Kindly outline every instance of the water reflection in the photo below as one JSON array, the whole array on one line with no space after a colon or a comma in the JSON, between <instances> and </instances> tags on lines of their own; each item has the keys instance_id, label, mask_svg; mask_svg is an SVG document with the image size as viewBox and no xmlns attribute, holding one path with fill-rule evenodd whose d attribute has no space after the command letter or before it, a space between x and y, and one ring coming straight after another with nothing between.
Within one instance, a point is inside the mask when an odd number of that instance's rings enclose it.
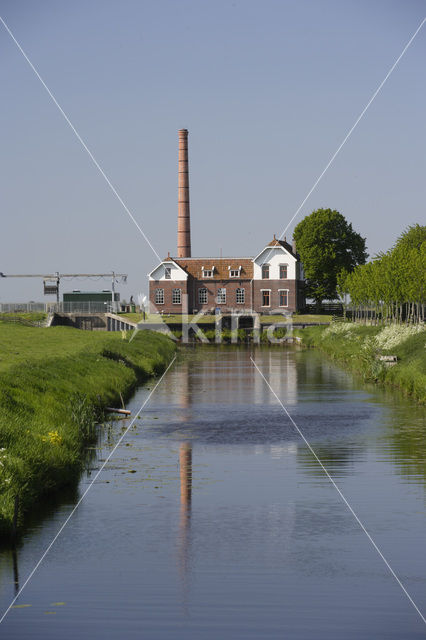
<instances>
[{"instance_id":1,"label":"water reflection","mask_svg":"<svg viewBox=\"0 0 426 640\"><path fill-rule=\"evenodd\" d=\"M233 443L256 444L276 442L294 437L294 431L267 386L253 366L249 357L254 353L260 367L286 405L294 407L298 402L298 386L297 363L292 352L273 350L241 348L237 349L201 349L195 354L185 354L179 366L168 374L168 384L159 388L156 395L157 407L151 411L161 413L160 422L145 425L157 436L171 437L185 441L214 442L220 444ZM267 429L264 423L267 416ZM268 405L268 414L264 412ZM270 411L271 405L277 405Z\"/></svg>"},{"instance_id":2,"label":"water reflection","mask_svg":"<svg viewBox=\"0 0 426 640\"><path fill-rule=\"evenodd\" d=\"M239 638L325 638L335 640L346 638L418 638L413 614L357 524L250 362L251 349L200 347L170 371L145 410L137 429L131 429L113 464L107 466L88 497L26 593L34 606L13 611L7 621L4 636L11 640L58 638L69 640L82 636L157 640ZM372 395L314 352L270 348L253 350L254 358L333 477L342 476L337 483L404 579L418 602L425 602L424 525L424 428L412 406L382 401L376 389ZM6 607L21 577L27 574L70 510L31 532L14 557L9 549L0 558L4 578L1 596ZM44 616L53 595L68 604L55 616ZM137 411L148 395L146 387L131 401ZM141 472L129 477L127 469L137 469ZM117 422L115 438L123 425Z\"/></svg>"},{"instance_id":3,"label":"water reflection","mask_svg":"<svg viewBox=\"0 0 426 640\"><path fill-rule=\"evenodd\" d=\"M179 455L180 477L180 516L178 546L178 566L181 583L182 603L185 613L187 613L188 599L188 594L190 583L190 565L191 543L191 511L192 489L192 448L190 444L186 442L180 445Z\"/></svg>"},{"instance_id":4,"label":"water reflection","mask_svg":"<svg viewBox=\"0 0 426 640\"><path fill-rule=\"evenodd\" d=\"M13 546L9 549L4 549L0 555L0 574L1 578L0 580L1 590L3 590L5 586L13 584L13 588L15 596L19 591L20 587L19 574L19 560L17 547Z\"/></svg>"},{"instance_id":5,"label":"water reflection","mask_svg":"<svg viewBox=\"0 0 426 640\"><path fill-rule=\"evenodd\" d=\"M274 400L262 380L251 363L250 356L256 357L256 362L277 392L287 404L296 404L298 399L298 377L297 362L294 357L294 352L290 350L238 348L214 349L199 347L197 353L188 352L184 355L179 367L169 373L167 390L159 389L159 396L167 394L168 401L180 406L191 397L196 397L200 390L207 395L209 403L232 404L246 404L248 395L254 404L273 404Z\"/></svg>"},{"instance_id":6,"label":"water reflection","mask_svg":"<svg viewBox=\"0 0 426 640\"><path fill-rule=\"evenodd\" d=\"M387 429L379 446L390 454L397 470L410 482L417 483L419 479L426 484L426 459L425 455L426 445L426 417L424 407L414 405L414 403L401 398L399 403L392 411L388 413L386 423Z\"/></svg>"},{"instance_id":7,"label":"water reflection","mask_svg":"<svg viewBox=\"0 0 426 640\"><path fill-rule=\"evenodd\" d=\"M276 350L272 348L270 349L255 349L253 355L257 365L264 375L273 389L286 405L295 405L298 401L298 373L296 360L294 357L294 351L290 350L282 351L277 354ZM253 403L262 405L267 404L276 403L266 383L253 367Z\"/></svg>"},{"instance_id":8,"label":"water reflection","mask_svg":"<svg viewBox=\"0 0 426 640\"><path fill-rule=\"evenodd\" d=\"M15 546L11 551L12 555L13 571L14 583L15 591L15 595L18 593L20 588L19 583L18 559L18 556L17 551Z\"/></svg>"},{"instance_id":9,"label":"water reflection","mask_svg":"<svg viewBox=\"0 0 426 640\"><path fill-rule=\"evenodd\" d=\"M344 475L353 474L357 464L364 458L365 446L362 446L358 443L336 443L335 441L328 444L319 444L313 443L313 448L319 459L332 477L340 477ZM311 474L318 477L324 477L324 471L309 449L305 446L300 446L297 451L297 455L298 463L307 471Z\"/></svg>"}]
</instances>

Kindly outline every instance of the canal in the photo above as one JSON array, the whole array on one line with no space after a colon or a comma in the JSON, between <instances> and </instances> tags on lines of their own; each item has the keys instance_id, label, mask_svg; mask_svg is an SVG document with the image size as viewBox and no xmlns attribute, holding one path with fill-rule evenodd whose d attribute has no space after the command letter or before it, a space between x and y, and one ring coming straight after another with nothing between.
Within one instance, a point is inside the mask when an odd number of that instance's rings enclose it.
<instances>
[{"instance_id":1,"label":"canal","mask_svg":"<svg viewBox=\"0 0 426 640\"><path fill-rule=\"evenodd\" d=\"M141 387L128 405L138 418L1 625L0 638L25 640L118 639L201 639L205 640L262 639L409 639L425 637L425 624L249 359L251 355L423 614L426 610L425 497L426 464L424 410L398 396L362 384L315 352L291 348L206 347L188 348L169 371L142 412L138 411L155 383ZM0 605L4 611L74 506L73 495L35 521L16 550L0 553ZM83 492L129 422L120 420L105 431L78 489Z\"/></svg>"}]
</instances>

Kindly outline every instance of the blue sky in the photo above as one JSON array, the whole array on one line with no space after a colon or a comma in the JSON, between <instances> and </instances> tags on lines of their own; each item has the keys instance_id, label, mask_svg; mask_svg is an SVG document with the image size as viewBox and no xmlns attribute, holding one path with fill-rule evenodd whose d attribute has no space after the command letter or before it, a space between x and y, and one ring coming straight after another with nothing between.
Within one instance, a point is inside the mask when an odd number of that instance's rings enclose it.
<instances>
[{"instance_id":1,"label":"blue sky","mask_svg":"<svg viewBox=\"0 0 426 640\"><path fill-rule=\"evenodd\" d=\"M220 1L43 1L1 1L3 17L161 256L176 252L177 183L177 130L184 127L189 129L192 236L193 255L256 255L273 234L281 232L426 13L424 1ZM158 261L118 202L4 29L0 27L1 138L2 228L0 239L0 271L7 273L120 271L129 273L129 284L121 290L124 297L147 291L146 275ZM314 193L305 204L295 223L318 207L337 208L367 240L370 255L388 248L408 224L425 221L425 73L426 29L425 25ZM41 282L30 280L0 281L0 301L42 299ZM109 283L71 282L63 289L107 287Z\"/></svg>"}]
</instances>

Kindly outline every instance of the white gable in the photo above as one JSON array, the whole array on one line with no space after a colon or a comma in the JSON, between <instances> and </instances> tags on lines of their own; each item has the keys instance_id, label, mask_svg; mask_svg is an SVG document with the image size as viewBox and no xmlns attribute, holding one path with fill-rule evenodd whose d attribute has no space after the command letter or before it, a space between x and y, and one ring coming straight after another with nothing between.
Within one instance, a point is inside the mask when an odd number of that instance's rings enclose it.
<instances>
[{"instance_id":1,"label":"white gable","mask_svg":"<svg viewBox=\"0 0 426 640\"><path fill-rule=\"evenodd\" d=\"M168 280L177 281L186 281L189 275L176 263L171 259L170 260L166 260L161 263L149 274L149 280L151 281L155 280L156 281ZM170 277L166 279L166 267L170 272Z\"/></svg>"},{"instance_id":2,"label":"white gable","mask_svg":"<svg viewBox=\"0 0 426 640\"><path fill-rule=\"evenodd\" d=\"M275 246L273 247L267 247L253 260L254 275L254 279L258 280L262 279L262 264L269 264L269 279L274 280L279 280L280 265L287 265L287 279L296 279L296 267L297 259L282 246Z\"/></svg>"}]
</instances>

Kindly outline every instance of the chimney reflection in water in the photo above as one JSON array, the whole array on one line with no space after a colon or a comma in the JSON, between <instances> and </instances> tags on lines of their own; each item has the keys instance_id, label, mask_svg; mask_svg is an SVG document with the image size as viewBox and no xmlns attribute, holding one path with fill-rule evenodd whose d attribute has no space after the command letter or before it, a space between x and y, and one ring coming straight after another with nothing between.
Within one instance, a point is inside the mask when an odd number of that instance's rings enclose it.
<instances>
[{"instance_id":1,"label":"chimney reflection in water","mask_svg":"<svg viewBox=\"0 0 426 640\"><path fill-rule=\"evenodd\" d=\"M179 458L180 464L180 486L181 508L181 523L184 516L187 521L187 517L190 513L192 492L192 446L188 443L182 443L180 446Z\"/></svg>"},{"instance_id":2,"label":"chimney reflection in water","mask_svg":"<svg viewBox=\"0 0 426 640\"><path fill-rule=\"evenodd\" d=\"M185 613L187 613L187 608L190 568L191 542L190 534L191 520L192 478L192 447L189 441L181 443L179 449L180 491L180 512L178 546L178 568L181 580L182 594L182 603ZM191 423L191 402L190 375L188 362L183 362L181 366L179 382L179 392L180 420L184 427Z\"/></svg>"},{"instance_id":3,"label":"chimney reflection in water","mask_svg":"<svg viewBox=\"0 0 426 640\"><path fill-rule=\"evenodd\" d=\"M182 603L184 611L187 613L190 561L190 542L190 531L192 487L192 448L190 444L186 442L180 445L179 455L180 473L180 518L179 529L178 552L178 567L182 585Z\"/></svg>"}]
</instances>

